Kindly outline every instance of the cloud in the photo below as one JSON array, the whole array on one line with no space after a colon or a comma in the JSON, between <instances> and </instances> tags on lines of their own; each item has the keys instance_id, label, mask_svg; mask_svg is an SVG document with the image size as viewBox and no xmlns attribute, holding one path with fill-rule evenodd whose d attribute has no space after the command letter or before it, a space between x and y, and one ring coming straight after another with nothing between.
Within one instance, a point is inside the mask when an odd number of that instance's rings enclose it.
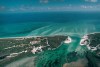
<instances>
[{"instance_id":1,"label":"cloud","mask_svg":"<svg viewBox=\"0 0 100 67\"><path fill-rule=\"evenodd\" d=\"M48 3L48 0L40 0L40 3Z\"/></svg>"},{"instance_id":2,"label":"cloud","mask_svg":"<svg viewBox=\"0 0 100 67\"><path fill-rule=\"evenodd\" d=\"M99 1L97 0L84 0L87 2L94 2L94 3Z\"/></svg>"},{"instance_id":3,"label":"cloud","mask_svg":"<svg viewBox=\"0 0 100 67\"><path fill-rule=\"evenodd\" d=\"M80 7L85 9L89 9L96 8L96 6L91 6L81 5Z\"/></svg>"},{"instance_id":4,"label":"cloud","mask_svg":"<svg viewBox=\"0 0 100 67\"><path fill-rule=\"evenodd\" d=\"M5 6L0 6L0 11L5 10Z\"/></svg>"},{"instance_id":5,"label":"cloud","mask_svg":"<svg viewBox=\"0 0 100 67\"><path fill-rule=\"evenodd\" d=\"M50 11L100 11L100 5L99 4L97 5L81 5L75 6L71 4L67 4L69 5L59 6L35 6L25 5L21 5L17 7L10 7L0 6L0 12L6 12L4 11L8 12L6 11L11 12L37 12Z\"/></svg>"},{"instance_id":6,"label":"cloud","mask_svg":"<svg viewBox=\"0 0 100 67\"><path fill-rule=\"evenodd\" d=\"M44 3L55 2L64 2L64 0L39 0L40 3Z\"/></svg>"}]
</instances>

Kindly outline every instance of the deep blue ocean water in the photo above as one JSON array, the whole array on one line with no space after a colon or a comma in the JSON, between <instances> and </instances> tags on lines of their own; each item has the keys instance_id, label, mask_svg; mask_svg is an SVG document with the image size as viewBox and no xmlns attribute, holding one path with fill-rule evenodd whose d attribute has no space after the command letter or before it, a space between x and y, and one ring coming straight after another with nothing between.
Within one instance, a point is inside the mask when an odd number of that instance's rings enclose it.
<instances>
[{"instance_id":1,"label":"deep blue ocean water","mask_svg":"<svg viewBox=\"0 0 100 67\"><path fill-rule=\"evenodd\" d=\"M40 36L57 35L81 35L79 36L86 34L96 32L100 32L100 12L36 12L32 13L4 13L0 14L0 35L1 39L3 37L13 37L30 36Z\"/></svg>"}]
</instances>

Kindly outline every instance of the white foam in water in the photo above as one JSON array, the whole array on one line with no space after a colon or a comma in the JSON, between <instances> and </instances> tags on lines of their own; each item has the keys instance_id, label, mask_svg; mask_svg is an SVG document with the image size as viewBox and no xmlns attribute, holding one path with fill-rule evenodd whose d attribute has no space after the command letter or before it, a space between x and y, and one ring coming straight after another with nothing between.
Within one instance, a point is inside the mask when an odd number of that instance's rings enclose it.
<instances>
[{"instance_id":1,"label":"white foam in water","mask_svg":"<svg viewBox=\"0 0 100 67\"><path fill-rule=\"evenodd\" d=\"M80 45L87 45L88 36L86 35L84 36L83 36L80 42Z\"/></svg>"},{"instance_id":2,"label":"white foam in water","mask_svg":"<svg viewBox=\"0 0 100 67\"><path fill-rule=\"evenodd\" d=\"M66 43L71 43L72 41L72 40L68 35L68 38L63 42Z\"/></svg>"}]
</instances>

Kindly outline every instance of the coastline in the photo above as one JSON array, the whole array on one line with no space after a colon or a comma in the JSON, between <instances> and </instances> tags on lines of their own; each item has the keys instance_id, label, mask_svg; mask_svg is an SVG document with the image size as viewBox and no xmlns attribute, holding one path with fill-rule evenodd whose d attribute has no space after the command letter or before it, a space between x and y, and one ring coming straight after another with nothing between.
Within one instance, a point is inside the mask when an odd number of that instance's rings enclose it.
<instances>
[{"instance_id":1,"label":"coastline","mask_svg":"<svg viewBox=\"0 0 100 67\"><path fill-rule=\"evenodd\" d=\"M42 37L46 37L51 36L49 37L58 36L69 36L71 35L65 35L61 34L63 35L59 34L61 35L56 34L54 35L46 35L42 36L44 35L38 36L24 36L12 37L1 37L0 39L15 39L19 38L17 39L22 38L29 38ZM100 32L96 32L92 33L85 34L83 35L88 35L93 34L100 33ZM72 35L70 36L74 36L74 34ZM75 35L76 35L77 34L75 34Z\"/></svg>"},{"instance_id":2,"label":"coastline","mask_svg":"<svg viewBox=\"0 0 100 67\"><path fill-rule=\"evenodd\" d=\"M40 36L23 36L19 37L6 37L0 38L1 39L16 39L19 38L17 39L22 38L29 38L38 37L42 37Z\"/></svg>"},{"instance_id":3,"label":"coastline","mask_svg":"<svg viewBox=\"0 0 100 67\"><path fill-rule=\"evenodd\" d=\"M43 36L23 36L19 37L21 36L17 37L6 37L0 38L1 39L11 39L24 38L29 38L42 37L48 37L61 36L69 36L67 35L47 35Z\"/></svg>"}]
</instances>

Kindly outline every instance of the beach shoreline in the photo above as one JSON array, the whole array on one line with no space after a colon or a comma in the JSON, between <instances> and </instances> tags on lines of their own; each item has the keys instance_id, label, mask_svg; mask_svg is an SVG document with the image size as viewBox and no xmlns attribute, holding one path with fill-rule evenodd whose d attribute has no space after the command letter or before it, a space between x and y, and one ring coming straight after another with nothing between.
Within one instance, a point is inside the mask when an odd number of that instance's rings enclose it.
<instances>
[{"instance_id":1,"label":"beach shoreline","mask_svg":"<svg viewBox=\"0 0 100 67\"><path fill-rule=\"evenodd\" d=\"M29 38L42 37L48 37L61 36L69 36L67 35L47 35L43 36L23 36L19 37L21 36L17 37L6 37L0 38L1 39L16 39L19 38L17 39L22 38Z\"/></svg>"},{"instance_id":2,"label":"beach shoreline","mask_svg":"<svg viewBox=\"0 0 100 67\"><path fill-rule=\"evenodd\" d=\"M15 39L19 38L17 39L22 38L29 38L42 37L46 37L50 36L48 37L60 36L73 36L77 34L69 35L65 35L61 34L63 35L59 34L61 35L56 34L54 35L47 35L35 36L20 36L16 37L18 36L14 37L0 37L0 39ZM85 34L83 35L87 35L87 36L91 34L93 34L100 33L100 32L94 32L92 33Z\"/></svg>"}]
</instances>

